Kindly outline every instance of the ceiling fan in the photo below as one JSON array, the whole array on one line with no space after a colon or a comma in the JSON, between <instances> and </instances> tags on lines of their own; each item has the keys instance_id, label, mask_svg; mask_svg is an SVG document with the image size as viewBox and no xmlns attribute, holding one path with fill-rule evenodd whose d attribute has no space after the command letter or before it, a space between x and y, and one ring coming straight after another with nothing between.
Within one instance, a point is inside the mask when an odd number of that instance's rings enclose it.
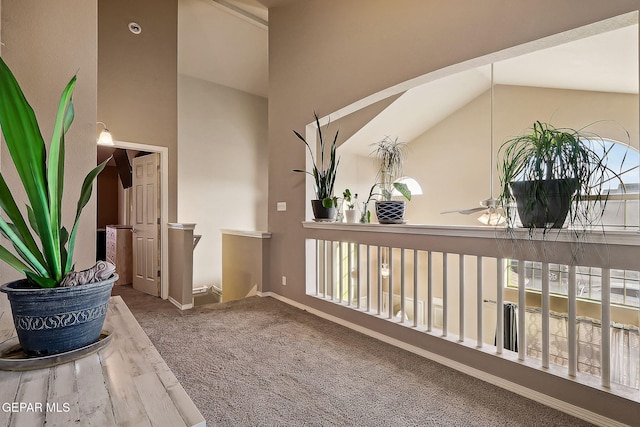
<instances>
[{"instance_id":1,"label":"ceiling fan","mask_svg":"<svg viewBox=\"0 0 640 427\"><path fill-rule=\"evenodd\" d=\"M441 212L441 214L457 213L467 215L484 212L477 220L486 225L499 225L504 224L505 220L503 209L498 206L498 200L493 197L494 169L495 167L494 162L493 117L494 85L494 64L491 62L491 74L490 79L491 83L490 90L490 140L491 144L490 151L490 197L479 202L480 206L466 209L452 210Z\"/></svg>"}]
</instances>

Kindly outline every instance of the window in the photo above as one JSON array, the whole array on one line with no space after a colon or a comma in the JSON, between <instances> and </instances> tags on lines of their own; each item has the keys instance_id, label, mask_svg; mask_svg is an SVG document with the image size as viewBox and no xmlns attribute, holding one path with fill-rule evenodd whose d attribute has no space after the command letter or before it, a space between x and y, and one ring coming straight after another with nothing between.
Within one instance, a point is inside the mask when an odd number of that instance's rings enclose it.
<instances>
[{"instance_id":1,"label":"window","mask_svg":"<svg viewBox=\"0 0 640 427\"><path fill-rule=\"evenodd\" d=\"M640 307L640 279L638 271L618 270L613 269L610 275L611 303L634 307ZM576 271L577 298L601 301L601 268L577 266ZM551 294L560 295L568 295L569 266L550 263L549 268L549 286ZM525 261L525 289L538 291L542 290L542 265L538 262ZM518 288L518 260L510 260L506 286Z\"/></svg>"},{"instance_id":2,"label":"window","mask_svg":"<svg viewBox=\"0 0 640 427\"><path fill-rule=\"evenodd\" d=\"M606 153L608 170L612 171L611 175L601 188L601 192L608 195L602 218L602 225L608 227L622 227L627 228L640 226L640 184L639 155L638 150L626 144L611 140L603 140L591 141L591 148L598 154L602 156ZM598 195L593 193L593 197Z\"/></svg>"}]
</instances>

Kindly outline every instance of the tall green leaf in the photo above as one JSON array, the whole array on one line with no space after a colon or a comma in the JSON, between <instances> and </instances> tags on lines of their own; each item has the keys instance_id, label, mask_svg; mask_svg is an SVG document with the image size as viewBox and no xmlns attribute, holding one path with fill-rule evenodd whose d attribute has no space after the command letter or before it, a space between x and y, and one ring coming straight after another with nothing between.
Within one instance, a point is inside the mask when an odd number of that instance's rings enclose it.
<instances>
[{"instance_id":1,"label":"tall green leaf","mask_svg":"<svg viewBox=\"0 0 640 427\"><path fill-rule=\"evenodd\" d=\"M44 258L40 252L35 240L28 228L26 222L17 205L1 173L0 176L0 207L6 214L9 220L15 225L17 234L21 240L31 253L35 255L38 260L41 264L45 264Z\"/></svg>"},{"instance_id":2,"label":"tall green leaf","mask_svg":"<svg viewBox=\"0 0 640 427\"><path fill-rule=\"evenodd\" d=\"M75 241L80 216L83 209L89 201L92 193L93 183L98 174L102 171L111 158L111 156L92 170L89 173L85 178L82 186L80 196L77 205L77 211L71 233L69 237L67 261L65 268L65 273L71 271Z\"/></svg>"},{"instance_id":3,"label":"tall green leaf","mask_svg":"<svg viewBox=\"0 0 640 427\"><path fill-rule=\"evenodd\" d=\"M35 270L41 274L46 275L47 271L46 267L40 263L36 256L29 250L16 233L16 228L7 222L0 216L0 229L5 236L12 242L19 255Z\"/></svg>"},{"instance_id":4,"label":"tall green leaf","mask_svg":"<svg viewBox=\"0 0 640 427\"><path fill-rule=\"evenodd\" d=\"M75 75L69 82L63 91L59 103L57 115L49 151L47 176L48 178L49 212L51 219L51 235L52 243L56 249L52 254L55 260L55 265L60 268L60 271L55 271L55 277L62 276L62 262L60 250L60 230L62 226L62 200L64 176L64 158L65 152L64 139L66 130L68 129L74 118L74 111L71 98L76 82Z\"/></svg>"},{"instance_id":5,"label":"tall green leaf","mask_svg":"<svg viewBox=\"0 0 640 427\"><path fill-rule=\"evenodd\" d=\"M57 242L54 243L49 211L49 203L47 187L45 147L34 112L28 103L18 83L4 61L0 57L0 126L4 135L6 144L33 210L37 222L42 244L42 250L47 266L48 273L52 275L55 280L61 280L61 269L59 257L55 255L58 251Z\"/></svg>"},{"instance_id":6,"label":"tall green leaf","mask_svg":"<svg viewBox=\"0 0 640 427\"><path fill-rule=\"evenodd\" d=\"M22 272L30 270L28 266L23 263L23 262L4 247L0 246L0 260L4 261L10 266L17 270Z\"/></svg>"}]
</instances>

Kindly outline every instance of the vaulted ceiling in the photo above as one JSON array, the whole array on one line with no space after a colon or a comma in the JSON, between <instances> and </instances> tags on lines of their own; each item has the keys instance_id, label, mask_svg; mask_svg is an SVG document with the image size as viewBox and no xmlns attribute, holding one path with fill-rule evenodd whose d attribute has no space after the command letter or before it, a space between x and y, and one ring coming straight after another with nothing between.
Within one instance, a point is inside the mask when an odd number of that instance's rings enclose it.
<instances>
[{"instance_id":1,"label":"vaulted ceiling","mask_svg":"<svg viewBox=\"0 0 640 427\"><path fill-rule=\"evenodd\" d=\"M277 7L300 0L179 0L178 55L178 70L181 74L212 82L264 97L268 96L268 7ZM496 64L494 83L498 84L629 93L638 93L638 26L634 25L525 55ZM488 67L469 72L407 91L361 130L368 135L398 135L409 141L489 88L490 82ZM439 112L425 117L424 111ZM542 68L539 64L554 64Z\"/></svg>"},{"instance_id":2,"label":"vaulted ceiling","mask_svg":"<svg viewBox=\"0 0 640 427\"><path fill-rule=\"evenodd\" d=\"M268 90L268 13L266 7L254 0L179 0L178 33L178 73L211 82L267 98Z\"/></svg>"}]
</instances>

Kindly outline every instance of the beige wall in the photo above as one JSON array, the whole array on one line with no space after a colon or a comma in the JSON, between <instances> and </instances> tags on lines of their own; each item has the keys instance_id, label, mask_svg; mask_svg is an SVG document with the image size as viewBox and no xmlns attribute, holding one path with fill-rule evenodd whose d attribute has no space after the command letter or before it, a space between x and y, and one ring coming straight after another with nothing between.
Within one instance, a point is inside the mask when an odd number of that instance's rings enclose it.
<instances>
[{"instance_id":1,"label":"beige wall","mask_svg":"<svg viewBox=\"0 0 640 427\"><path fill-rule=\"evenodd\" d=\"M304 166L304 148L291 133L291 129L301 130L309 122L314 109L321 114L327 114L377 91L442 67L621 14L640 8L640 1L631 0L605 4L596 0L566 0L559 5L551 0L533 2L521 0L507 3L497 0L479 2L459 0L450 2L411 0L372 3L365 0L340 1L334 0L310 0L303 2L291 2L270 10L269 185L269 231L273 232L271 271L271 290L295 299L304 299L304 243L301 225L306 205L304 177L290 171ZM276 212L276 201L288 201L288 212ZM281 287L279 278L285 274L294 286ZM549 19L549 10L554 10L556 19Z\"/></svg>"},{"instance_id":2,"label":"beige wall","mask_svg":"<svg viewBox=\"0 0 640 427\"><path fill-rule=\"evenodd\" d=\"M231 232L224 232L222 236L223 254L223 265L222 302L226 302L256 295L258 292L262 292L264 282L268 280L269 256L268 248L269 242L269 236L261 233L232 234Z\"/></svg>"},{"instance_id":3,"label":"beige wall","mask_svg":"<svg viewBox=\"0 0 640 427\"><path fill-rule=\"evenodd\" d=\"M179 75L178 115L179 131L178 159L178 217L180 221L197 224L195 233L203 236L194 252L194 287L221 285L222 265L222 240L221 229L254 230L266 230L267 224L267 99L198 79Z\"/></svg>"},{"instance_id":4,"label":"beige wall","mask_svg":"<svg viewBox=\"0 0 640 427\"><path fill-rule=\"evenodd\" d=\"M84 177L96 164L95 127L96 115L97 9L96 2L83 0L62 0L54 2L43 2L36 0L2 0L1 28L2 56L16 76L26 96L36 113L44 139L48 146L55 119L60 94L71 77L77 73L78 81L74 95L75 119L66 139L66 158L63 221L68 228L72 226L81 185ZM95 195L83 212L76 244L75 258L77 269L89 268L95 261L95 238L96 206ZM0 155L0 168L11 189L21 185L6 148L3 143ZM0 262L0 276L3 282L20 275Z\"/></svg>"},{"instance_id":5,"label":"beige wall","mask_svg":"<svg viewBox=\"0 0 640 427\"><path fill-rule=\"evenodd\" d=\"M98 67L98 120L106 123L115 140L168 147L169 201L168 222L175 222L177 211L177 0L98 0L98 28L99 44ZM128 23L134 21L141 25L143 31L138 36L128 30Z\"/></svg>"},{"instance_id":6,"label":"beige wall","mask_svg":"<svg viewBox=\"0 0 640 427\"><path fill-rule=\"evenodd\" d=\"M169 244L169 261L170 265L169 296L172 303L183 309L192 308L194 303L192 290L193 274L193 253L191 250L193 246L194 232L192 226L188 225L185 227L176 226L176 227L169 226L168 234Z\"/></svg>"},{"instance_id":7,"label":"beige wall","mask_svg":"<svg viewBox=\"0 0 640 427\"><path fill-rule=\"evenodd\" d=\"M517 0L506 2L499 0L457 0L445 2L433 0L399 0L395 2L362 0L309 0L282 3L270 11L269 181L269 231L273 233L270 250L271 261L270 290L284 296L366 327L370 327L420 347L426 347L446 357L481 367L485 371L535 389L549 391L552 395L629 422L634 419L633 408L607 395L599 396L597 405L579 387L543 374L536 373L514 364L509 368L478 352L471 353L449 344L341 307L305 296L305 234L301 225L309 201L305 195L304 177L290 172L305 165L304 148L291 133L291 129L301 130L310 122L313 109L324 115L390 86L444 67L543 37L640 9L640 0L605 2L594 0L535 1ZM288 201L288 211L276 212L276 201ZM280 277L287 275L287 286L280 286Z\"/></svg>"},{"instance_id":8,"label":"beige wall","mask_svg":"<svg viewBox=\"0 0 640 427\"><path fill-rule=\"evenodd\" d=\"M489 94L486 92L408 144L410 156L405 169L406 174L415 178L422 184L424 195L414 197L408 205L407 215L413 223L457 225L479 225L478 215L442 214L441 211L477 207L480 201L489 197L491 169L489 124L490 118ZM638 147L638 95L508 86L496 86L494 93L494 164L498 163L498 151L503 141L530 128L535 120L548 121L558 127L570 127L578 129L593 123L588 129L602 137L617 140ZM499 194L499 176L494 166L494 198ZM632 138L626 135L627 130Z\"/></svg>"}]
</instances>

